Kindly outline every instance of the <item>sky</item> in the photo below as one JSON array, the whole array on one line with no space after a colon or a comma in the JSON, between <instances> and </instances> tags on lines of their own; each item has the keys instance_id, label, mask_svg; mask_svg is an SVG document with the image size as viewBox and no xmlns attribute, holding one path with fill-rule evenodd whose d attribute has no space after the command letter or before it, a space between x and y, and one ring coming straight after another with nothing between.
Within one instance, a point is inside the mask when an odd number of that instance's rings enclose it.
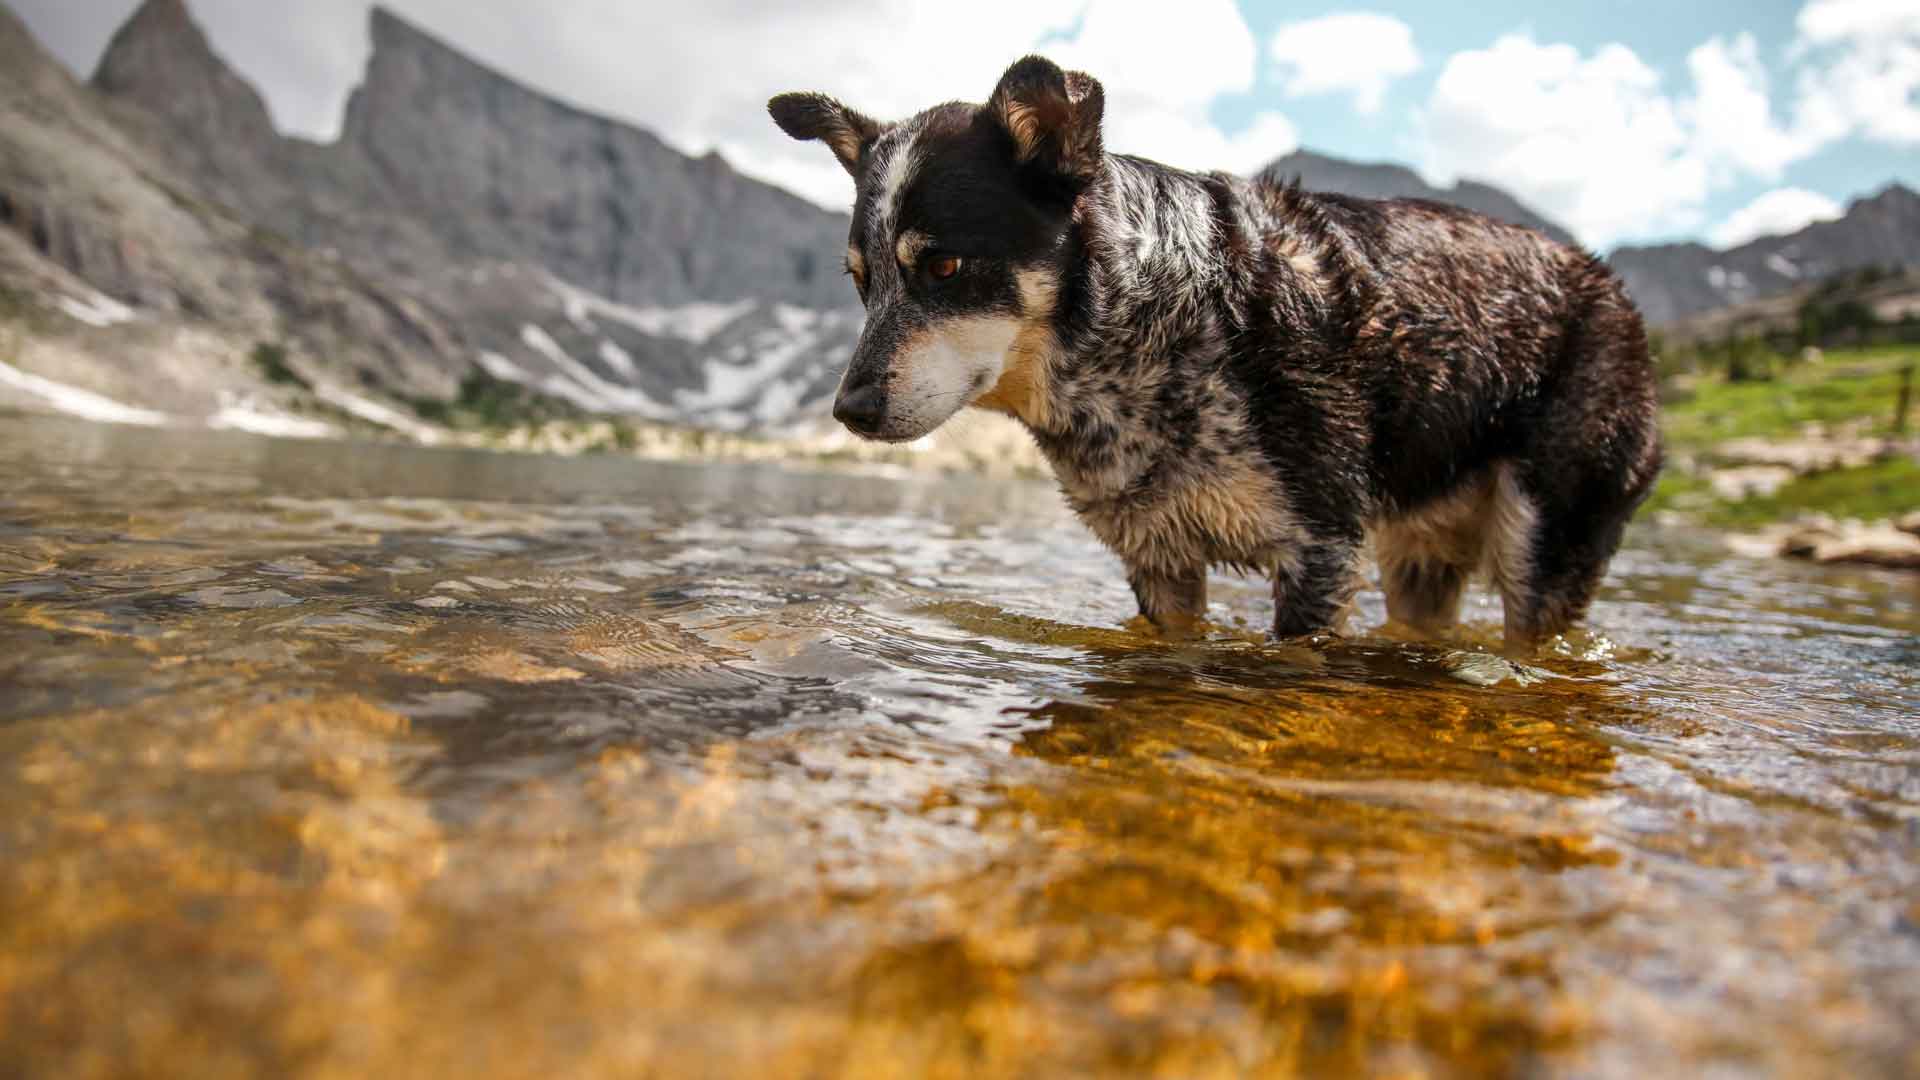
<instances>
[{"instance_id":1,"label":"sky","mask_svg":"<svg viewBox=\"0 0 1920 1080\"><path fill-rule=\"evenodd\" d=\"M971 0L963 5L889 0L713 0L691 3L620 0L390 0L386 6L486 63L556 97L649 128L689 154L717 150L737 167L835 209L851 203L851 183L823 146L790 142L765 118L764 99L783 90L823 90L878 118L900 118L942 100L984 100L1008 62L1033 50L1095 75L1107 91L1106 146L1184 167L1250 172L1293 148L1411 166L1434 184L1474 177L1501 186L1597 248L1691 238L1721 247L1840 214L1847 202L1896 180L1920 189L1920 0L1615 0L1337 3L1269 0ZM369 0L188 0L219 53L261 90L283 131L330 140L367 57ZM57 56L84 76L138 0L3 0Z\"/></svg>"}]
</instances>

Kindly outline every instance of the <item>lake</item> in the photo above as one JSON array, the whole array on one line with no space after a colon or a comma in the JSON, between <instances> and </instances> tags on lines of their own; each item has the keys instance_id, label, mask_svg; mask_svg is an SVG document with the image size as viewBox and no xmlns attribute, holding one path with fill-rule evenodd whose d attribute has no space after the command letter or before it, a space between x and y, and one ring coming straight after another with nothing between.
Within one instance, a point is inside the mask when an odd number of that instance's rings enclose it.
<instances>
[{"instance_id":1,"label":"lake","mask_svg":"<svg viewBox=\"0 0 1920 1080\"><path fill-rule=\"evenodd\" d=\"M1216 578L1212 632L1175 642L1128 630L1133 602L1117 567L1042 484L955 477L504 455L128 428L0 415L0 1039L8 1075L728 1075L1753 1074L1901 1075L1920 1071L1920 577L1727 557L1710 536L1645 528L1632 534L1586 632L1536 661L1537 680L1481 686L1460 678L1498 638L1498 604L1476 591L1462 640L1444 648L1367 637L1385 615L1377 591L1363 595L1355 637L1313 648L1265 642L1270 602L1261 583Z\"/></svg>"}]
</instances>

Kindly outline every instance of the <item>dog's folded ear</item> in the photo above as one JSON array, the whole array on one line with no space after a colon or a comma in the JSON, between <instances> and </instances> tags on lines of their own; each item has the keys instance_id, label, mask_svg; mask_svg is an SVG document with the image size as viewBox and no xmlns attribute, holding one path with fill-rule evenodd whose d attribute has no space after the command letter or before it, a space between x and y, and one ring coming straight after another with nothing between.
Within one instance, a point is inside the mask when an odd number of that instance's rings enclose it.
<instances>
[{"instance_id":1,"label":"dog's folded ear","mask_svg":"<svg viewBox=\"0 0 1920 1080\"><path fill-rule=\"evenodd\" d=\"M1004 74L988 102L988 109L1012 140L1016 160L1078 186L1096 175L1103 153L1101 129L1104 107L1104 93L1098 81L1085 73L1065 71L1046 58L1032 54L1014 63Z\"/></svg>"},{"instance_id":2,"label":"dog's folded ear","mask_svg":"<svg viewBox=\"0 0 1920 1080\"><path fill-rule=\"evenodd\" d=\"M858 165L861 154L884 130L883 125L827 96L819 93L785 93L772 98L767 105L769 113L778 126L796 140L819 140L825 142L850 175L858 176Z\"/></svg>"}]
</instances>

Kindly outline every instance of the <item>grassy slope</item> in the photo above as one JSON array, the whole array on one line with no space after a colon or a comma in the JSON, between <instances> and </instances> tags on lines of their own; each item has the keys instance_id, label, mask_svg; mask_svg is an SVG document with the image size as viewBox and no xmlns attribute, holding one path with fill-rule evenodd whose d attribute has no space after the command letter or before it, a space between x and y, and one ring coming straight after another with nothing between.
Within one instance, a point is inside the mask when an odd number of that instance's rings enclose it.
<instances>
[{"instance_id":1,"label":"grassy slope","mask_svg":"<svg viewBox=\"0 0 1920 1080\"><path fill-rule=\"evenodd\" d=\"M1797 438L1810 422L1833 426L1859 422L1861 435L1890 432L1901 368L1920 363L1920 348L1891 347L1828 352L1825 361L1784 367L1776 378L1762 382L1731 383L1717 379L1699 381L1663 408L1669 458L1711 458L1714 444L1733 438ZM1704 480L1675 468L1667 469L1647 509L1678 509L1712 525L1751 526L1808 512L1823 512L1842 517L1885 518L1920 507L1920 464L1904 456L1861 467L1799 477L1772 496L1726 503L1713 497ZM1909 426L1920 427L1920 400L1914 402ZM1914 394L1920 399L1920 372L1916 372Z\"/></svg>"}]
</instances>

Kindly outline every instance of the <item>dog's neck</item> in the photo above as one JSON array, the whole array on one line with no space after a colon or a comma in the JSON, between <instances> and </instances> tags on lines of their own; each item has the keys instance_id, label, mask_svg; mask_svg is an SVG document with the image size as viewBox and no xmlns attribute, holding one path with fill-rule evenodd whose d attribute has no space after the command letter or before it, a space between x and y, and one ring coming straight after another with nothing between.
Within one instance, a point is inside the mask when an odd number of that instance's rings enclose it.
<instances>
[{"instance_id":1,"label":"dog's neck","mask_svg":"<svg viewBox=\"0 0 1920 1080\"><path fill-rule=\"evenodd\" d=\"M1073 239L1086 291L1076 305L1015 362L1004 385L1015 393L991 395L983 404L1013 414L1044 439L1070 438L1076 430L1086 430L1089 417L1109 416L1124 403L1120 399L1150 390L1128 375L1144 370L1165 371L1168 354L1211 345L1219 338L1218 311L1227 265L1210 178L1124 157L1108 157L1103 173L1076 206Z\"/></svg>"},{"instance_id":2,"label":"dog's neck","mask_svg":"<svg viewBox=\"0 0 1920 1080\"><path fill-rule=\"evenodd\" d=\"M1150 426L1129 419L1167 410L1166 380L1196 377L1226 346L1220 303L1230 295L1228 245L1219 222L1219 178L1187 173L1128 158L1113 157L1075 211L1075 241L1086 293L1071 301L1062 288L1060 302L1074 304L1074 311L1057 313L1050 331L1023 340L1041 347L1017 358L998 388L980 403L1012 414L1028 426L1076 502L1111 498L1163 460L1169 449Z\"/></svg>"}]
</instances>

